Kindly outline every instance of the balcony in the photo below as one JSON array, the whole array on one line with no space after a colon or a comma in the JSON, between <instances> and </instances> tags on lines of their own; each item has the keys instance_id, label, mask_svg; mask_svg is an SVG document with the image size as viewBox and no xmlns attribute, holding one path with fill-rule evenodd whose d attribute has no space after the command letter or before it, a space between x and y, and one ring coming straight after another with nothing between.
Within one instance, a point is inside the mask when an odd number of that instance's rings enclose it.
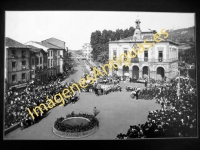
<instances>
[{"instance_id":1,"label":"balcony","mask_svg":"<svg viewBox=\"0 0 200 150\"><path fill-rule=\"evenodd\" d=\"M14 85L18 84L18 82L16 81L12 81L11 84Z\"/></svg>"},{"instance_id":2,"label":"balcony","mask_svg":"<svg viewBox=\"0 0 200 150\"><path fill-rule=\"evenodd\" d=\"M145 57L144 60L144 62L148 62L148 57Z\"/></svg>"},{"instance_id":3,"label":"balcony","mask_svg":"<svg viewBox=\"0 0 200 150\"><path fill-rule=\"evenodd\" d=\"M17 58L19 57L15 54L13 54L12 53L11 58Z\"/></svg>"},{"instance_id":4,"label":"balcony","mask_svg":"<svg viewBox=\"0 0 200 150\"><path fill-rule=\"evenodd\" d=\"M161 62L163 62L163 58L161 57L159 57L158 61Z\"/></svg>"},{"instance_id":5,"label":"balcony","mask_svg":"<svg viewBox=\"0 0 200 150\"><path fill-rule=\"evenodd\" d=\"M139 63L139 58L131 58L131 63Z\"/></svg>"}]
</instances>

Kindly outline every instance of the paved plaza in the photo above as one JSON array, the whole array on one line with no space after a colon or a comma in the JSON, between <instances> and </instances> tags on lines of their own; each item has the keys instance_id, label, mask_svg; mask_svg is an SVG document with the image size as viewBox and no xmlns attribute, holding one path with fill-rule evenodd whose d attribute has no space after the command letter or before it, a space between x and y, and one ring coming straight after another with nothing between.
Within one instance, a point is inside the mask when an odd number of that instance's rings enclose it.
<instances>
[{"instance_id":1,"label":"paved plaza","mask_svg":"<svg viewBox=\"0 0 200 150\"><path fill-rule=\"evenodd\" d=\"M73 111L76 113L83 112L90 114L93 114L93 108L96 107L101 112L96 116L99 120L99 127L98 131L91 135L81 139L86 140L96 140L111 139L111 140L116 138L117 134L122 133L126 133L130 125L136 125L144 123L147 121L147 116L149 111L152 110L160 109L160 105L155 103L155 100L144 100L140 99L138 100L130 98L130 93L125 90L126 85L138 86L142 89L145 85L138 83L121 82L120 84L122 87L122 92L112 92L107 95L102 95L98 97L93 93L80 93L80 100L74 104L70 104L64 107L62 106L58 106L49 111L48 116L44 118L39 122L23 130L19 128L6 135L4 138L7 139L41 140L66 140L68 139L59 137L52 132L53 126L55 121L58 117L65 116ZM64 82L69 81L73 78L77 83L82 75L82 70L80 64L77 64L75 68L75 72Z\"/></svg>"}]
</instances>

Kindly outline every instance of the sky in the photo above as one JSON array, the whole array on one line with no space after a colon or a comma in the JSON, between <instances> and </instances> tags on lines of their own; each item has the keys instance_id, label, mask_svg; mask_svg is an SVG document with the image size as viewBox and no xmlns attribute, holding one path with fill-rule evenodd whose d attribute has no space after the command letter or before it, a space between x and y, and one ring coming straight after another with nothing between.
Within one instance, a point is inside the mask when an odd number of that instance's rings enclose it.
<instances>
[{"instance_id":1,"label":"sky","mask_svg":"<svg viewBox=\"0 0 200 150\"><path fill-rule=\"evenodd\" d=\"M13 39L19 42L24 44L30 41L35 41L40 42L43 40L53 37L61 40L65 42L67 47L71 50L80 50L85 43L90 43L91 33L97 30L102 31L105 29L115 31L118 29L122 29L124 30L130 27L135 27L135 20L139 18L141 22L140 27L142 31L157 30L158 32L162 29L173 29L186 28L190 27L195 26L195 13L158 13L152 12L114 11L6 11L5 15L5 36Z\"/></svg>"}]
</instances>

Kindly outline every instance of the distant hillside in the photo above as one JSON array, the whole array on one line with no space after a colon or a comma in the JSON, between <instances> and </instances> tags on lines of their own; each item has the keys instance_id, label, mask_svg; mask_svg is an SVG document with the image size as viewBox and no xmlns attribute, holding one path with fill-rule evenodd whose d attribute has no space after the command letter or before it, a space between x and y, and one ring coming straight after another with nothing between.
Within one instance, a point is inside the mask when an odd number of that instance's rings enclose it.
<instances>
[{"instance_id":1,"label":"distant hillside","mask_svg":"<svg viewBox=\"0 0 200 150\"><path fill-rule=\"evenodd\" d=\"M169 37L168 38L179 43L186 43L192 45L194 44L194 36L195 32L195 28L194 26L192 27L179 29L173 30L165 30L169 33Z\"/></svg>"}]
</instances>

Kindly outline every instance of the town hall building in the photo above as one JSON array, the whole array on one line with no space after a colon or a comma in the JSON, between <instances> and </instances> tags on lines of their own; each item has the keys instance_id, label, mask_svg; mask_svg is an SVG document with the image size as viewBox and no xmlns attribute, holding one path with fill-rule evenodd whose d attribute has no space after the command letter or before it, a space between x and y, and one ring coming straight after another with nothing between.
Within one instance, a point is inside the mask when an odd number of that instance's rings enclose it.
<instances>
[{"instance_id":1,"label":"town hall building","mask_svg":"<svg viewBox=\"0 0 200 150\"><path fill-rule=\"evenodd\" d=\"M118 40L114 41L109 41L109 60L114 60L115 64L117 64L116 59L120 60L120 55L124 53L126 53L127 55L128 50L132 52L132 56L134 53L132 49L133 47L137 50L138 47L137 44L141 44L145 42L143 41L147 39L147 43L155 43L155 45L148 49L147 50L148 45L145 49L147 49L142 53L138 53L138 57L132 58L128 55L128 59L129 57L132 63L128 66L123 65L119 66L118 65L118 69L113 69L111 73L112 74L116 74L119 76L126 76L137 79L140 78L151 78L156 80L169 79L175 78L178 74L178 44L171 40L166 38L166 39L162 38L163 40L159 42L155 42L153 37L154 33L154 31L142 32L140 28L140 23L141 23L139 19L138 18L135 22L136 24L136 28L133 36Z\"/></svg>"}]
</instances>

